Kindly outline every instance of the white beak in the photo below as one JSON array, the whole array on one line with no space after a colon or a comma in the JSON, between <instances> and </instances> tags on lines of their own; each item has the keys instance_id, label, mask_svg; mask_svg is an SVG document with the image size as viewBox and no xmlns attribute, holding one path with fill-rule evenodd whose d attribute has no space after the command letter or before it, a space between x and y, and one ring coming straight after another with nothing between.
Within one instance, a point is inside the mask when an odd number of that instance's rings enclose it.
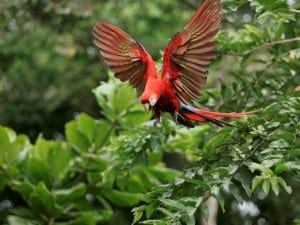
<instances>
[{"instance_id":1,"label":"white beak","mask_svg":"<svg viewBox=\"0 0 300 225\"><path fill-rule=\"evenodd\" d=\"M152 108L157 102L157 98L155 96L151 95L149 99L149 103Z\"/></svg>"},{"instance_id":2,"label":"white beak","mask_svg":"<svg viewBox=\"0 0 300 225\"><path fill-rule=\"evenodd\" d=\"M149 112L150 108L150 107L149 103L145 103L144 106L146 112Z\"/></svg>"}]
</instances>

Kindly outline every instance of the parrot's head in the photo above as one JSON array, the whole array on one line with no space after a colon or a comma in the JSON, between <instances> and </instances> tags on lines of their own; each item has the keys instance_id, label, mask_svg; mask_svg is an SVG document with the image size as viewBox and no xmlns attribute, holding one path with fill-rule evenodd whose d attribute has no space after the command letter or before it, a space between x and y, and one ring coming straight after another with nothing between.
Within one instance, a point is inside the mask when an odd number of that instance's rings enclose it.
<instances>
[{"instance_id":1,"label":"parrot's head","mask_svg":"<svg viewBox=\"0 0 300 225\"><path fill-rule=\"evenodd\" d=\"M149 78L149 79L146 84L145 89L140 98L141 103L143 104L147 112L153 109L156 105L164 91L165 90L164 83L159 79L158 78L152 79Z\"/></svg>"},{"instance_id":2,"label":"parrot's head","mask_svg":"<svg viewBox=\"0 0 300 225\"><path fill-rule=\"evenodd\" d=\"M146 111L149 111L156 105L158 98L156 94L152 94L148 95L147 94L143 94L141 97L141 102L144 106Z\"/></svg>"}]
</instances>

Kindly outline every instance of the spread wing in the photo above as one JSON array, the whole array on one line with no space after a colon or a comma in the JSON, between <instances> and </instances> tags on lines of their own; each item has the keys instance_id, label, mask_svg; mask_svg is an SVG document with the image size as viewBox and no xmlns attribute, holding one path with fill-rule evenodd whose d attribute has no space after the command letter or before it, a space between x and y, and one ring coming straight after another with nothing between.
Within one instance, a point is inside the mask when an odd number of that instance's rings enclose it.
<instances>
[{"instance_id":1,"label":"spread wing","mask_svg":"<svg viewBox=\"0 0 300 225\"><path fill-rule=\"evenodd\" d=\"M179 100L185 103L190 103L194 99L198 99L202 92L206 83L208 70L208 66L215 57L213 50L217 43L213 41L214 36L217 34L219 25L222 17L221 11L222 7L220 0L205 0L181 32L177 33L171 40L164 53L163 60L163 70L162 74L163 78L169 79L170 82Z\"/></svg>"},{"instance_id":2,"label":"spread wing","mask_svg":"<svg viewBox=\"0 0 300 225\"><path fill-rule=\"evenodd\" d=\"M123 31L117 27L111 24L104 22L99 22L94 28L93 32L95 45L99 48L99 50L105 61L108 65L111 71L115 73L113 74L122 81L128 81L135 88L140 95L144 89L146 81L147 53L145 49L136 41Z\"/></svg>"}]
</instances>

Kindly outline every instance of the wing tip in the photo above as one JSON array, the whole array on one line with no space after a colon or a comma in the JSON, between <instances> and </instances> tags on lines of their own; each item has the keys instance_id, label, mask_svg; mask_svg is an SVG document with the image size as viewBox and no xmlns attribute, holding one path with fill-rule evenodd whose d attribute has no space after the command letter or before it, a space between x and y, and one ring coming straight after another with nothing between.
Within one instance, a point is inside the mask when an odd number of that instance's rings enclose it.
<instances>
[{"instance_id":1,"label":"wing tip","mask_svg":"<svg viewBox=\"0 0 300 225\"><path fill-rule=\"evenodd\" d=\"M191 27L193 27L194 23L200 22L198 20L202 19L203 21L203 17L216 17L216 19L221 21L223 13L222 14L223 3L221 3L221 0L204 0L204 2L202 2L192 17L185 26L185 27L183 28L188 29ZM216 23L219 24L220 22Z\"/></svg>"}]
</instances>

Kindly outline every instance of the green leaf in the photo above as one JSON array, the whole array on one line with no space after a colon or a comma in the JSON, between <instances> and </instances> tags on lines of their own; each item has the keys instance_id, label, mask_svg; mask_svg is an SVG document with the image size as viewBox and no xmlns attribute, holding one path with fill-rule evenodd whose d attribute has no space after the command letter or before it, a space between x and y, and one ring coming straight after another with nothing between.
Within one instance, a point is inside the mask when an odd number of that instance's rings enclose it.
<instances>
[{"instance_id":1,"label":"green leaf","mask_svg":"<svg viewBox=\"0 0 300 225\"><path fill-rule=\"evenodd\" d=\"M144 199L144 195L140 193L133 193L111 189L102 189L101 192L101 194L105 196L108 199L114 204L118 206L125 207L131 207L137 204L142 200Z\"/></svg>"},{"instance_id":2,"label":"green leaf","mask_svg":"<svg viewBox=\"0 0 300 225\"><path fill-rule=\"evenodd\" d=\"M32 192L29 196L30 200L30 204L32 204L35 209L39 211L47 214L52 216L56 216L60 214L62 210L62 209L56 202L56 198L54 194L49 191L43 182L40 182L38 185L33 187L33 191Z\"/></svg>"},{"instance_id":3,"label":"green leaf","mask_svg":"<svg viewBox=\"0 0 300 225\"><path fill-rule=\"evenodd\" d=\"M240 182L243 188L248 196L249 197L250 197L252 192L251 189L251 185L252 177L249 175L250 174L242 170L240 170L240 172L236 174L235 174L234 178Z\"/></svg>"},{"instance_id":4,"label":"green leaf","mask_svg":"<svg viewBox=\"0 0 300 225\"><path fill-rule=\"evenodd\" d=\"M168 225L168 222L166 222L162 220L145 220L147 221L143 221L139 223L141 224L156 225Z\"/></svg>"},{"instance_id":5,"label":"green leaf","mask_svg":"<svg viewBox=\"0 0 300 225\"><path fill-rule=\"evenodd\" d=\"M8 128L0 126L0 193L4 189L11 179L21 173L19 166L26 158L27 154L32 147L28 139L25 135L18 135L12 130Z\"/></svg>"},{"instance_id":6,"label":"green leaf","mask_svg":"<svg viewBox=\"0 0 300 225\"><path fill-rule=\"evenodd\" d=\"M6 178L6 176L2 176L4 175L0 173L0 192L4 191L3 190L9 182L9 180L10 179Z\"/></svg>"},{"instance_id":7,"label":"green leaf","mask_svg":"<svg viewBox=\"0 0 300 225\"><path fill-rule=\"evenodd\" d=\"M24 158L31 146L28 138L24 135L19 135L17 136L15 132L12 130L8 128L0 126L0 164L3 165L7 166L11 164L17 164L21 162Z\"/></svg>"},{"instance_id":8,"label":"green leaf","mask_svg":"<svg viewBox=\"0 0 300 225\"><path fill-rule=\"evenodd\" d=\"M109 141L109 137L113 134L114 129L112 125L107 122L103 120L99 120L101 121L96 121L95 126L95 138L94 142L97 149L98 148L102 147Z\"/></svg>"},{"instance_id":9,"label":"green leaf","mask_svg":"<svg viewBox=\"0 0 300 225\"><path fill-rule=\"evenodd\" d=\"M104 210L98 210L97 212L95 211L81 211L78 213L77 213L74 215L75 219L71 220L70 220L67 222L58 222L54 224L56 225L95 225L100 223L104 223L108 221L111 217L113 215L109 212Z\"/></svg>"},{"instance_id":10,"label":"green leaf","mask_svg":"<svg viewBox=\"0 0 300 225\"><path fill-rule=\"evenodd\" d=\"M294 138L294 135L296 135L291 132L283 129L279 129L281 130L278 130L274 133L272 135L272 139L277 140L282 140L287 143L282 143L282 145L288 145L286 146L293 144L295 136Z\"/></svg>"},{"instance_id":11,"label":"green leaf","mask_svg":"<svg viewBox=\"0 0 300 225\"><path fill-rule=\"evenodd\" d=\"M145 111L141 104L140 106L136 107L134 107L130 108L128 112L124 116L123 120L125 126L125 124L129 126L135 126L144 122L151 119L152 114L150 113L145 112Z\"/></svg>"},{"instance_id":12,"label":"green leaf","mask_svg":"<svg viewBox=\"0 0 300 225\"><path fill-rule=\"evenodd\" d=\"M171 218L175 217L174 216L174 213L171 211L167 209L162 207L158 207L157 210L158 210L167 216Z\"/></svg>"},{"instance_id":13,"label":"green leaf","mask_svg":"<svg viewBox=\"0 0 300 225\"><path fill-rule=\"evenodd\" d=\"M132 103L136 98L136 91L131 87L127 84L120 84L116 89L113 94L112 105L115 112L118 113L118 114L123 112L131 107Z\"/></svg>"},{"instance_id":14,"label":"green leaf","mask_svg":"<svg viewBox=\"0 0 300 225\"><path fill-rule=\"evenodd\" d=\"M45 140L40 137L37 142L33 149L29 153L29 155L26 163L28 175L33 182L37 182L41 180L45 181L48 186L53 178L57 183L58 183L64 179L66 175L70 168L71 161L73 160L74 155L75 155L71 146L64 142L59 142L49 141Z\"/></svg>"},{"instance_id":15,"label":"green leaf","mask_svg":"<svg viewBox=\"0 0 300 225\"><path fill-rule=\"evenodd\" d=\"M273 173L274 172L270 169L266 167L261 164L256 163L252 162L249 166L249 168L252 172L257 170L261 172L266 175L272 175Z\"/></svg>"},{"instance_id":16,"label":"green leaf","mask_svg":"<svg viewBox=\"0 0 300 225\"><path fill-rule=\"evenodd\" d=\"M286 1L278 0L271 1L269 0L265 1L259 0L248 0L250 1L250 5L255 8L258 16L257 17L258 21L263 24L268 24L270 25L277 22L277 23L282 22L289 22L289 20L295 20L295 16L289 9Z\"/></svg>"},{"instance_id":17,"label":"green leaf","mask_svg":"<svg viewBox=\"0 0 300 225\"><path fill-rule=\"evenodd\" d=\"M219 132L209 139L210 140L206 143L204 151L207 156L211 156L211 157L215 155L217 150L221 148L219 147L222 146L227 141L231 138L231 134L232 128L230 127L226 127L222 129Z\"/></svg>"},{"instance_id":18,"label":"green leaf","mask_svg":"<svg viewBox=\"0 0 300 225\"><path fill-rule=\"evenodd\" d=\"M202 203L201 208L202 215L206 221L208 221L209 215L209 209L207 204L203 204ZM220 204L218 200L217 198L218 203Z\"/></svg>"},{"instance_id":19,"label":"green leaf","mask_svg":"<svg viewBox=\"0 0 300 225\"><path fill-rule=\"evenodd\" d=\"M94 119L87 115L88 114L83 113L81 114L80 114L77 120L77 122L78 130L85 136L86 136L90 143L92 143L94 139L95 133L95 123Z\"/></svg>"},{"instance_id":20,"label":"green leaf","mask_svg":"<svg viewBox=\"0 0 300 225\"><path fill-rule=\"evenodd\" d=\"M292 161L288 162L285 162L283 166L286 168L286 171L297 170L295 171L300 171L300 162L298 161Z\"/></svg>"},{"instance_id":21,"label":"green leaf","mask_svg":"<svg viewBox=\"0 0 300 225\"><path fill-rule=\"evenodd\" d=\"M6 127L0 126L0 129L2 134L4 133L6 134L7 142L11 143L15 141L17 137L17 136L16 132L10 128Z\"/></svg>"},{"instance_id":22,"label":"green leaf","mask_svg":"<svg viewBox=\"0 0 300 225\"><path fill-rule=\"evenodd\" d=\"M66 202L71 202L75 200L84 196L86 192L87 189L85 184L83 183L77 183L76 185L69 188L56 190L52 192L54 193L58 203L61 204L68 203Z\"/></svg>"},{"instance_id":23,"label":"green leaf","mask_svg":"<svg viewBox=\"0 0 300 225\"><path fill-rule=\"evenodd\" d=\"M160 201L165 205L172 208L176 208L174 209L185 211L186 209L185 205L184 205L177 201L169 199L161 198L158 200Z\"/></svg>"},{"instance_id":24,"label":"green leaf","mask_svg":"<svg viewBox=\"0 0 300 225\"><path fill-rule=\"evenodd\" d=\"M27 171L27 175L31 182L36 183L40 182L38 181L43 181L48 185L50 185L51 181L50 167L49 166L47 163L46 159L42 159L35 157L30 157L27 161L26 165Z\"/></svg>"},{"instance_id":25,"label":"green leaf","mask_svg":"<svg viewBox=\"0 0 300 225\"><path fill-rule=\"evenodd\" d=\"M68 122L65 126L65 130L67 138L68 141L72 144L77 147L78 150L85 152L87 152L90 146L89 140L88 139L78 128L78 126L77 121L70 121L72 122Z\"/></svg>"},{"instance_id":26,"label":"green leaf","mask_svg":"<svg viewBox=\"0 0 300 225\"><path fill-rule=\"evenodd\" d=\"M276 140L271 143L270 143L269 147L272 148L285 148L289 147L289 145L285 140L279 139L280 140Z\"/></svg>"},{"instance_id":27,"label":"green leaf","mask_svg":"<svg viewBox=\"0 0 300 225\"><path fill-rule=\"evenodd\" d=\"M292 192L292 188L289 186L287 184L283 178L281 177L277 177L277 180L280 186L281 186L285 189L288 194L291 194Z\"/></svg>"},{"instance_id":28,"label":"green leaf","mask_svg":"<svg viewBox=\"0 0 300 225\"><path fill-rule=\"evenodd\" d=\"M218 194L217 196L214 196L216 199L223 213L225 212L225 200L222 194Z\"/></svg>"},{"instance_id":29,"label":"green leaf","mask_svg":"<svg viewBox=\"0 0 300 225\"><path fill-rule=\"evenodd\" d=\"M261 176L255 176L252 182L252 192L256 189L258 185L259 185L263 182L264 178Z\"/></svg>"},{"instance_id":30,"label":"green leaf","mask_svg":"<svg viewBox=\"0 0 300 225\"><path fill-rule=\"evenodd\" d=\"M30 201L29 197L33 190L33 185L28 181L23 181L23 182L18 180L14 180L10 182L10 186L12 189L13 190L19 193L26 201Z\"/></svg>"},{"instance_id":31,"label":"green leaf","mask_svg":"<svg viewBox=\"0 0 300 225\"><path fill-rule=\"evenodd\" d=\"M101 121L96 121L88 115L84 114L80 114L76 121L72 121L66 124L65 128L66 132L67 140L76 146L79 150L84 152L89 151L90 147L97 148L101 147L108 141L111 134L113 134L113 128L111 124L103 120Z\"/></svg>"},{"instance_id":32,"label":"green leaf","mask_svg":"<svg viewBox=\"0 0 300 225\"><path fill-rule=\"evenodd\" d=\"M5 128L4 128L0 126L0 149L1 147L0 156L0 160L1 164L4 164L7 159L6 158L5 151L6 153L9 149L10 144L10 140Z\"/></svg>"},{"instance_id":33,"label":"green leaf","mask_svg":"<svg viewBox=\"0 0 300 225\"><path fill-rule=\"evenodd\" d=\"M30 152L29 157L32 157L45 161L45 163L47 162L49 150L54 146L57 144L53 141L48 141L46 140L40 135L37 140L33 148Z\"/></svg>"},{"instance_id":34,"label":"green leaf","mask_svg":"<svg viewBox=\"0 0 300 225\"><path fill-rule=\"evenodd\" d=\"M146 208L145 212L146 210L145 214L147 219L149 219L154 212L155 212L156 208L152 205L148 205L147 204Z\"/></svg>"},{"instance_id":35,"label":"green leaf","mask_svg":"<svg viewBox=\"0 0 300 225\"><path fill-rule=\"evenodd\" d=\"M57 182L63 181L70 169L75 156L74 152L70 145L66 143L62 142L59 142L50 149L49 150L47 160L50 172L52 178Z\"/></svg>"},{"instance_id":36,"label":"green leaf","mask_svg":"<svg viewBox=\"0 0 300 225\"><path fill-rule=\"evenodd\" d=\"M98 173L103 171L108 168L109 162L104 158L106 157L101 155L89 153L83 153L82 156L83 162L88 162L88 168L93 171L93 170Z\"/></svg>"},{"instance_id":37,"label":"green leaf","mask_svg":"<svg viewBox=\"0 0 300 225\"><path fill-rule=\"evenodd\" d=\"M18 181L13 181L11 184L12 189L20 193L30 207L32 207L36 212L45 213L48 215L55 216L59 215L62 209L56 203L56 199L54 194L49 191L43 182L39 182L38 185L34 185L30 183L27 181L22 182Z\"/></svg>"},{"instance_id":38,"label":"green leaf","mask_svg":"<svg viewBox=\"0 0 300 225\"><path fill-rule=\"evenodd\" d=\"M30 208L26 207L15 207L8 210L11 212L9 213L19 217L24 218L29 218L27 219L31 218L31 219L35 218L35 214L34 213Z\"/></svg>"},{"instance_id":39,"label":"green leaf","mask_svg":"<svg viewBox=\"0 0 300 225\"><path fill-rule=\"evenodd\" d=\"M136 207L132 210L134 217L132 224L136 224L142 217L144 213L144 211L146 207L145 205L141 205L143 206Z\"/></svg>"},{"instance_id":40,"label":"green leaf","mask_svg":"<svg viewBox=\"0 0 300 225\"><path fill-rule=\"evenodd\" d=\"M114 113L111 104L111 96L114 92L116 85L112 83L105 83L103 82L102 84L95 89L94 88L93 92L95 95L98 103L101 108L103 109L104 113L105 116L108 117L112 114Z\"/></svg>"},{"instance_id":41,"label":"green leaf","mask_svg":"<svg viewBox=\"0 0 300 225\"><path fill-rule=\"evenodd\" d=\"M43 223L32 219L28 219L17 216L11 215L10 214L7 218L8 224L11 225L43 225Z\"/></svg>"},{"instance_id":42,"label":"green leaf","mask_svg":"<svg viewBox=\"0 0 300 225\"><path fill-rule=\"evenodd\" d=\"M229 187L230 193L231 193L238 203L242 203L244 199L243 198L240 192L240 190L235 184L231 183Z\"/></svg>"},{"instance_id":43,"label":"green leaf","mask_svg":"<svg viewBox=\"0 0 300 225\"><path fill-rule=\"evenodd\" d=\"M159 179L165 181L172 181L176 178L181 174L180 172L174 169L162 167L152 167L148 169L151 173L152 174Z\"/></svg>"},{"instance_id":44,"label":"green leaf","mask_svg":"<svg viewBox=\"0 0 300 225\"><path fill-rule=\"evenodd\" d=\"M273 191L276 196L278 196L279 192L279 188L278 177L276 176L272 176L270 179L271 184L272 188Z\"/></svg>"},{"instance_id":45,"label":"green leaf","mask_svg":"<svg viewBox=\"0 0 300 225\"><path fill-rule=\"evenodd\" d=\"M262 187L265 194L268 195L270 190L270 180L269 179L265 179L263 182L263 183Z\"/></svg>"},{"instance_id":46,"label":"green leaf","mask_svg":"<svg viewBox=\"0 0 300 225\"><path fill-rule=\"evenodd\" d=\"M195 225L196 224L195 220L195 216L193 215L191 216L189 216L184 219L184 222L188 225Z\"/></svg>"}]
</instances>

